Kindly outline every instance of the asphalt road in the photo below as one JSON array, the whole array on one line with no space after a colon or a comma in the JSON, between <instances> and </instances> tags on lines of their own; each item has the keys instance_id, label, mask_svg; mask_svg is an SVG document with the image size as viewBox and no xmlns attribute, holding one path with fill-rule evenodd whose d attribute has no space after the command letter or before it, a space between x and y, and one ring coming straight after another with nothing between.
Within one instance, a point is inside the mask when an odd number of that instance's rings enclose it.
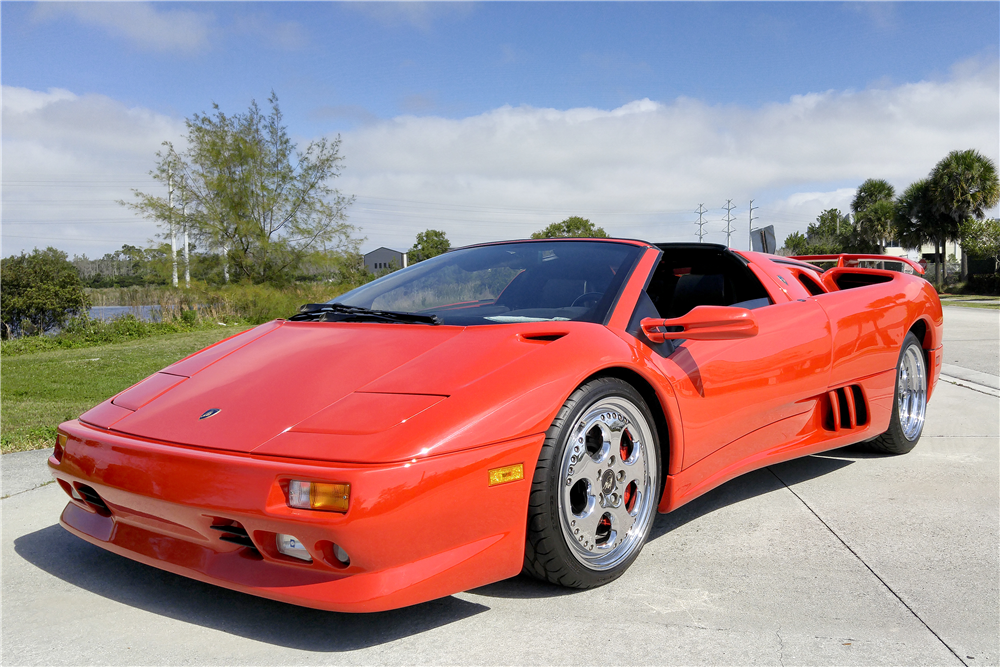
<instances>
[{"instance_id":1,"label":"asphalt road","mask_svg":"<svg viewBox=\"0 0 1000 667\"><path fill-rule=\"evenodd\" d=\"M566 591L520 577L408 609L369 615L334 614L285 605L187 580L107 553L68 534L56 524L65 496L54 484L39 487L45 452L3 456L2 551L2 662L6 665L112 664L117 665L212 664L651 664L996 665L1000 659L998 580L1000 544L1000 401L993 395L947 382L940 384L928 408L926 430L915 451L900 457L879 457L844 449L763 469L734 480L673 513L657 517L652 538L632 568L619 581L589 592ZM984 311L993 321L946 312L946 361L956 367L996 376L997 311ZM993 359L978 360L984 349Z\"/></svg>"}]
</instances>

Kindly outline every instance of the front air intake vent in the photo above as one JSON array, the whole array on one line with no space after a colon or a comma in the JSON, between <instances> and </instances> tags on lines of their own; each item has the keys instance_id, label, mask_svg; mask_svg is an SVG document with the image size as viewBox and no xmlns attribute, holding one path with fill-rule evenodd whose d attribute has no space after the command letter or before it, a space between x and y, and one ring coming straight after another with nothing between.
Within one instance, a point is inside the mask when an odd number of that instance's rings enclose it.
<instances>
[{"instance_id":1,"label":"front air intake vent","mask_svg":"<svg viewBox=\"0 0 1000 667\"><path fill-rule=\"evenodd\" d=\"M110 516L111 512L106 503L92 487L82 484L76 484L76 490L82 498L84 502L96 512L103 516Z\"/></svg>"},{"instance_id":2,"label":"front air intake vent","mask_svg":"<svg viewBox=\"0 0 1000 667\"><path fill-rule=\"evenodd\" d=\"M833 431L850 430L865 426L868 422L867 408L864 394L860 386L856 385L841 387L827 393L829 412L826 422L826 429Z\"/></svg>"},{"instance_id":3,"label":"front air intake vent","mask_svg":"<svg viewBox=\"0 0 1000 667\"><path fill-rule=\"evenodd\" d=\"M234 521L224 525L212 525L211 529L222 533L219 538L222 541L228 542L249 548L256 552L257 548L253 541L250 537L247 530L237 522Z\"/></svg>"},{"instance_id":4,"label":"front air intake vent","mask_svg":"<svg viewBox=\"0 0 1000 667\"><path fill-rule=\"evenodd\" d=\"M566 332L561 332L557 333L524 334L523 333L522 339L526 341L539 342L553 342L567 335Z\"/></svg>"}]
</instances>

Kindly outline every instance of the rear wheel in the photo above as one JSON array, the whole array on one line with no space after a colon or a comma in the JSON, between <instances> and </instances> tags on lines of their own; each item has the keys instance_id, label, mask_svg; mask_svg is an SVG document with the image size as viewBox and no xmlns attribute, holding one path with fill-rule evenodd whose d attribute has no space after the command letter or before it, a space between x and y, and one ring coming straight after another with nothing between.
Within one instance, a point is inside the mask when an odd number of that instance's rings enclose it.
<instances>
[{"instance_id":1,"label":"rear wheel","mask_svg":"<svg viewBox=\"0 0 1000 667\"><path fill-rule=\"evenodd\" d=\"M659 446L652 416L642 397L630 384L615 378L599 378L578 388L565 403L548 431L532 483L524 568L528 573L556 584L579 588L592 588L616 579L633 563L648 537L655 514L659 474Z\"/></svg>"},{"instance_id":2,"label":"rear wheel","mask_svg":"<svg viewBox=\"0 0 1000 667\"><path fill-rule=\"evenodd\" d=\"M903 454L912 450L919 440L923 428L927 401L927 386L928 382L924 352L918 338L912 332L907 334L902 347L897 367L893 412L889 428L884 434L866 443L867 448L880 453L893 454Z\"/></svg>"}]
</instances>

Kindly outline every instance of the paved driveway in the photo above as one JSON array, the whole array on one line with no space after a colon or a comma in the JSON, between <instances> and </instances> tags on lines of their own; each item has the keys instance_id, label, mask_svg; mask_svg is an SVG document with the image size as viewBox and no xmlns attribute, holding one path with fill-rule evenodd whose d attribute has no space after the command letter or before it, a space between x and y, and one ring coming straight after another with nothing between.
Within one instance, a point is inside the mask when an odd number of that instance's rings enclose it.
<instances>
[{"instance_id":1,"label":"paved driveway","mask_svg":"<svg viewBox=\"0 0 1000 667\"><path fill-rule=\"evenodd\" d=\"M994 395L943 382L928 408L927 426L919 446L906 457L876 457L846 449L766 468L733 481L673 513L657 517L652 539L631 569L615 583L593 591L569 592L520 577L408 609L369 615L334 614L289 606L187 580L107 553L68 534L56 524L65 496L54 484L35 488L24 474L15 483L14 461L42 463L45 453L3 456L5 495L2 505L2 655L4 665L37 664L595 664L946 664L989 665L998 663L998 572L1000 402ZM968 342L954 339L949 350Z\"/></svg>"}]
</instances>

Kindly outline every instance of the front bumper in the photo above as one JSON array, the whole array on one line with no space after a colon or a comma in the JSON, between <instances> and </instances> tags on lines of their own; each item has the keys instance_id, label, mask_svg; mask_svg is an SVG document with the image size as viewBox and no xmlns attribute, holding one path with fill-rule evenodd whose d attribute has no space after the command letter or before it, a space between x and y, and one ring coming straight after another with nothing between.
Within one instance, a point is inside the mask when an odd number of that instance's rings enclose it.
<instances>
[{"instance_id":1,"label":"front bumper","mask_svg":"<svg viewBox=\"0 0 1000 667\"><path fill-rule=\"evenodd\" d=\"M71 498L59 521L70 532L109 551L181 575L244 592L294 604L335 611L370 612L411 605L514 576L522 569L529 485L545 434L440 456L382 465L332 464L194 449L126 437L72 420L59 426L67 438L65 445L48 459L52 474ZM351 483L350 509L344 514L290 508L284 493L289 479ZM312 563L279 554L274 541L278 533L294 535L312 555ZM519 463L524 465L524 479L490 487L488 470ZM244 545L221 539L245 529ZM350 555L346 566L334 555L334 544Z\"/></svg>"}]
</instances>

